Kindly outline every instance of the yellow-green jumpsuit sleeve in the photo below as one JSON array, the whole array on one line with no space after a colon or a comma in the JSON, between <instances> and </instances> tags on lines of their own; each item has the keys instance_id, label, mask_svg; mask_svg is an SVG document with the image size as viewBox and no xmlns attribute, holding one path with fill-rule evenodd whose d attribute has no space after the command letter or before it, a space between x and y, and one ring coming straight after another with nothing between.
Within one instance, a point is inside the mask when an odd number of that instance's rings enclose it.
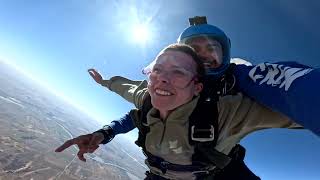
<instances>
[{"instance_id":1,"label":"yellow-green jumpsuit sleeve","mask_svg":"<svg viewBox=\"0 0 320 180\"><path fill-rule=\"evenodd\" d=\"M258 103L247 97L242 95L242 93L238 93L237 95L232 95L221 98L218 103L219 117L219 137L218 142L217 149L223 152L228 153L235 144L239 143L240 140L248 134L258 130L272 128L303 128L299 124L295 123L290 119L286 116L280 113L274 111Z\"/></svg>"},{"instance_id":2,"label":"yellow-green jumpsuit sleeve","mask_svg":"<svg viewBox=\"0 0 320 180\"><path fill-rule=\"evenodd\" d=\"M146 95L147 91L146 86L147 88L147 81L135 81L119 76L115 76L107 80L103 80L101 84L103 86L116 93L131 103L133 103L139 109L142 105L143 100L145 95Z\"/></svg>"}]
</instances>

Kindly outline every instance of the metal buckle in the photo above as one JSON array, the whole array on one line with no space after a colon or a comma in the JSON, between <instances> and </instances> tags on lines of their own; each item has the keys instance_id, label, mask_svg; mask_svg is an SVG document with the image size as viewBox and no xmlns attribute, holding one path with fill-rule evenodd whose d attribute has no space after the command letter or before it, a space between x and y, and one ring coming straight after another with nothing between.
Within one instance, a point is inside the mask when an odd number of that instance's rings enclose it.
<instances>
[{"instance_id":1,"label":"metal buckle","mask_svg":"<svg viewBox=\"0 0 320 180\"><path fill-rule=\"evenodd\" d=\"M213 141L214 139L214 128L212 124L210 127L210 129L195 129L195 128L194 124L191 128L191 139L194 141L205 142L209 141ZM197 133L198 132L209 132L209 134L210 132L209 137L194 137L195 133Z\"/></svg>"}]
</instances>

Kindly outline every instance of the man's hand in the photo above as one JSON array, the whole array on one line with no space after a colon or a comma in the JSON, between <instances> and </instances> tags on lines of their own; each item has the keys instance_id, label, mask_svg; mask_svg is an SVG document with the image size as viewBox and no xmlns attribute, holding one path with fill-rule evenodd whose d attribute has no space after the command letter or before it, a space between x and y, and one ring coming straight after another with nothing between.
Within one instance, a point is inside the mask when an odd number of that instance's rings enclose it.
<instances>
[{"instance_id":1,"label":"man's hand","mask_svg":"<svg viewBox=\"0 0 320 180\"><path fill-rule=\"evenodd\" d=\"M103 79L100 73L95 70L96 69L88 69L88 72L93 79L99 84L101 84L103 80Z\"/></svg>"},{"instance_id":2,"label":"man's hand","mask_svg":"<svg viewBox=\"0 0 320 180\"><path fill-rule=\"evenodd\" d=\"M73 139L68 140L62 145L55 150L55 152L61 152L73 145L77 145L79 149L77 155L80 160L85 162L87 160L84 158L84 154L87 153L92 153L98 148L100 143L102 142L104 138L103 134L98 132L99 133L95 133L83 135L77 137Z\"/></svg>"}]
</instances>

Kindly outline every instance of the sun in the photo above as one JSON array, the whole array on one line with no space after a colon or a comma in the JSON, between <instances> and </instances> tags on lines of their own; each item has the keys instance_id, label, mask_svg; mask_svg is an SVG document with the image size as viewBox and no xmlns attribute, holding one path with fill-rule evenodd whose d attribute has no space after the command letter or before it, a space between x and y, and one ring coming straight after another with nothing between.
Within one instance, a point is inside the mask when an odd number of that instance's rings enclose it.
<instances>
[{"instance_id":1,"label":"sun","mask_svg":"<svg viewBox=\"0 0 320 180\"><path fill-rule=\"evenodd\" d=\"M135 43L141 44L145 44L149 41L151 40L151 35L150 30L146 24L137 24L132 27L132 38Z\"/></svg>"}]
</instances>

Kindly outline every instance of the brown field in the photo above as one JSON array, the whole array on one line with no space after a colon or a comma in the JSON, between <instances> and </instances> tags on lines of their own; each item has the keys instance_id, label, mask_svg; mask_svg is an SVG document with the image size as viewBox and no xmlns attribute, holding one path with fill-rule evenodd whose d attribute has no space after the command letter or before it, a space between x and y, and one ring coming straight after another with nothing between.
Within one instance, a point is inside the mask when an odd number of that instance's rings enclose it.
<instances>
[{"instance_id":1,"label":"brown field","mask_svg":"<svg viewBox=\"0 0 320 180\"><path fill-rule=\"evenodd\" d=\"M65 103L55 96L50 94L26 78L20 78L24 76L4 65L0 61L0 168L0 180L23 179L31 179L35 180L54 179L117 179L121 180L132 179L143 179L145 168L141 165L144 161L142 156L137 157L138 162L127 154L121 145L124 141L117 141L117 138L112 142L101 148L95 153L87 156L88 162L84 163L77 159L75 155L78 150L74 147L69 149L62 153L55 153L54 149L67 139L83 134L95 131L100 127L97 123L85 114Z\"/></svg>"}]
</instances>

